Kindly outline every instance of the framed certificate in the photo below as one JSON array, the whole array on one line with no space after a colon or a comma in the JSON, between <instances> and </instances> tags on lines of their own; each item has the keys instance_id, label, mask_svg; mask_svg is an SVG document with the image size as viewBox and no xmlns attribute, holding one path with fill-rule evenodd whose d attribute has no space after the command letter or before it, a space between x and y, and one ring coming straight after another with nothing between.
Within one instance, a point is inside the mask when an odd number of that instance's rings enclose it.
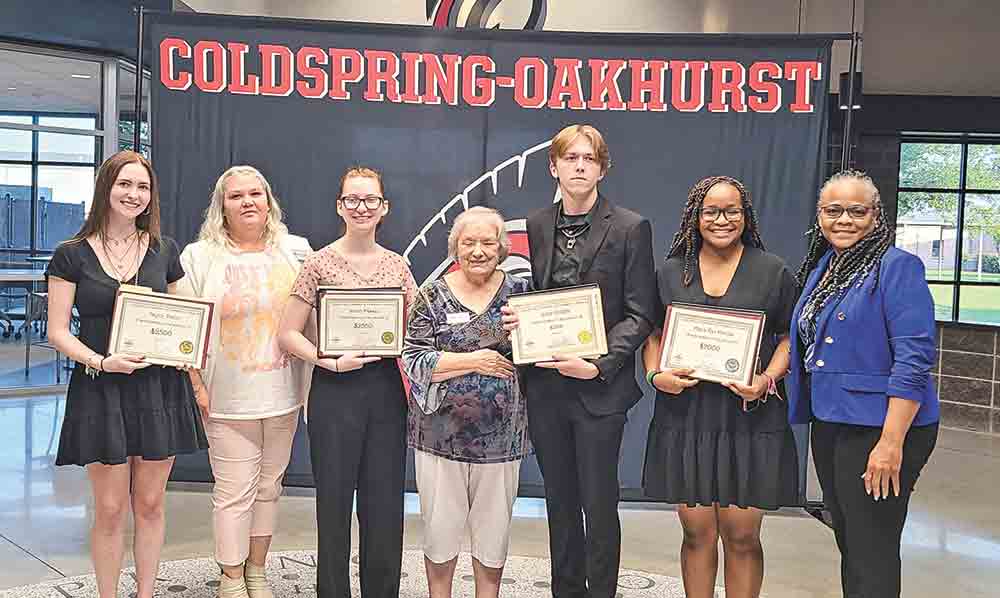
<instances>
[{"instance_id":1,"label":"framed certificate","mask_svg":"<svg viewBox=\"0 0 1000 598\"><path fill-rule=\"evenodd\" d=\"M713 382L751 384L756 370L766 317L765 312L720 308L710 306L675 303L667 307L660 349L659 369L694 368L691 377Z\"/></svg>"},{"instance_id":2,"label":"framed certificate","mask_svg":"<svg viewBox=\"0 0 1000 598\"><path fill-rule=\"evenodd\" d=\"M120 353L143 356L147 362L158 365L175 366L188 366L195 369L203 369L207 357L215 302L207 300L155 292L144 288L125 285L119 288L116 298L109 341L108 354Z\"/></svg>"},{"instance_id":3,"label":"framed certificate","mask_svg":"<svg viewBox=\"0 0 1000 598\"><path fill-rule=\"evenodd\" d=\"M543 291L536 291L509 295L508 304L519 316L519 325L511 334L514 363L520 365L552 360L554 353L591 359L608 353L600 288L595 284L590 284Z\"/></svg>"},{"instance_id":4,"label":"framed certificate","mask_svg":"<svg viewBox=\"0 0 1000 598\"><path fill-rule=\"evenodd\" d=\"M401 288L347 289L320 285L317 291L318 353L319 358L340 356L347 352L362 351L369 356L397 357L401 355L404 332L405 294Z\"/></svg>"}]
</instances>

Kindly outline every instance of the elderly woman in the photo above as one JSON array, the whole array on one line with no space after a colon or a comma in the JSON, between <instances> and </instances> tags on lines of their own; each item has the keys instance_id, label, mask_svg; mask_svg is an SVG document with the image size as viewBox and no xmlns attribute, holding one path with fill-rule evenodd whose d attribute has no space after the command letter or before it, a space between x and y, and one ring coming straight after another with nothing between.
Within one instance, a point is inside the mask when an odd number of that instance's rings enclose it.
<instances>
[{"instance_id":1,"label":"elderly woman","mask_svg":"<svg viewBox=\"0 0 1000 598\"><path fill-rule=\"evenodd\" d=\"M812 424L812 450L825 504L830 513L841 558L843 596L900 596L900 545L910 494L935 445L940 410L929 372L936 361L934 307L920 259L893 246L893 231L886 219L876 186L866 174L847 170L832 177L821 190L809 252L798 274L805 287L792 316L790 373L788 379L790 422Z\"/></svg>"},{"instance_id":2,"label":"elderly woman","mask_svg":"<svg viewBox=\"0 0 1000 598\"><path fill-rule=\"evenodd\" d=\"M216 481L213 492L213 518L216 559L222 569L218 595L230 598L271 598L264 567L276 520L282 479L289 460L304 391L301 382L309 366L283 352L277 345L278 322L299 268L299 261L311 250L305 238L290 235L282 222L282 211L265 177L250 165L229 168L217 180L197 242L186 247L180 259L186 273L179 290L183 293L216 301L217 309L207 369L190 372L198 403L205 417L211 467Z\"/></svg>"},{"instance_id":3,"label":"elderly woman","mask_svg":"<svg viewBox=\"0 0 1000 598\"><path fill-rule=\"evenodd\" d=\"M510 294L527 291L530 283L497 269L510 252L502 215L486 207L473 207L456 218L448 240L449 251L459 268L422 287L411 309L403 353L404 368L411 382L411 406L408 424L409 444L415 451L416 478L425 530L424 539L425 564L431 598L450 598L457 557L466 529L470 534L477 597L497 596L507 554L512 508L518 485L520 460L530 453L525 402L510 355L511 343L502 326L500 309Z\"/></svg>"}]
</instances>

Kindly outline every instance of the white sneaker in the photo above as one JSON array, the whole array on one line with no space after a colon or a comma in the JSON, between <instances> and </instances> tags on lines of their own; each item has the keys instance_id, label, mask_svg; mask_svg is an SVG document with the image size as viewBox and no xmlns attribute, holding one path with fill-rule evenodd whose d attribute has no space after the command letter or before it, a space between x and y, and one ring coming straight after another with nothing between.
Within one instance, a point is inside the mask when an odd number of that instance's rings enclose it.
<instances>
[{"instance_id":1,"label":"white sneaker","mask_svg":"<svg viewBox=\"0 0 1000 598\"><path fill-rule=\"evenodd\" d=\"M237 579L231 578L224 573L220 573L220 582L217 594L218 598L249 598L246 584L245 577L241 577Z\"/></svg>"},{"instance_id":2,"label":"white sneaker","mask_svg":"<svg viewBox=\"0 0 1000 598\"><path fill-rule=\"evenodd\" d=\"M246 589L249 598L273 598L273 594L266 578L266 567L259 567L247 561L245 565L244 574Z\"/></svg>"}]
</instances>

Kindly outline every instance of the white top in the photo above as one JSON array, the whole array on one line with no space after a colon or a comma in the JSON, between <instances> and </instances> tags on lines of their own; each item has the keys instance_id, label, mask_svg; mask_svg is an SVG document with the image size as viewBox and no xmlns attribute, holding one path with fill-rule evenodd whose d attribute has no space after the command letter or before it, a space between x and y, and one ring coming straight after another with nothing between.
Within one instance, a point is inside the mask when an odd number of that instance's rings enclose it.
<instances>
[{"instance_id":1,"label":"white top","mask_svg":"<svg viewBox=\"0 0 1000 598\"><path fill-rule=\"evenodd\" d=\"M178 284L178 293L213 300L216 306L208 359L201 373L210 395L210 417L224 419L261 419L290 413L300 407L307 393L311 367L280 349L277 342L278 326L291 289L300 268L300 260L312 250L303 237L285 235L275 248L259 252L237 253L228 248L202 241L187 246L180 257L186 275Z\"/></svg>"}]
</instances>

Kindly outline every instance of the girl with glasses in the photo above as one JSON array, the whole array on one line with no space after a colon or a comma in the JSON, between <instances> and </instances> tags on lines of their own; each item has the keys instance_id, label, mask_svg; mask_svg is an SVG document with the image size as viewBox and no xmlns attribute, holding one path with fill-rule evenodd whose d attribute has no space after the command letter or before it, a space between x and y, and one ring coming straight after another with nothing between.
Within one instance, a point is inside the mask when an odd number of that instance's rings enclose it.
<instances>
[{"instance_id":1,"label":"girl with glasses","mask_svg":"<svg viewBox=\"0 0 1000 598\"><path fill-rule=\"evenodd\" d=\"M342 177L335 209L346 225L343 236L306 258L294 286L281 323L281 347L315 366L306 411L313 473L316 487L318 546L317 569L317 595L322 598L342 598L350 595L351 518L355 487L360 533L360 585L363 598L398 598L400 580L403 525L403 500L406 441L406 397L397 361L350 352L336 358L317 358L313 312L319 285L346 288L403 288L407 305L411 305L417 286L403 257L377 244L375 231L389 210L380 173L367 167L350 168Z\"/></svg>"},{"instance_id":2,"label":"girl with glasses","mask_svg":"<svg viewBox=\"0 0 1000 598\"><path fill-rule=\"evenodd\" d=\"M724 557L726 596L747 598L759 596L763 575L763 555L760 534L764 511L798 503L797 457L793 436L788 424L786 404L778 399L780 384L788 366L788 328L796 295L795 279L780 257L764 252L749 191L736 179L720 176L703 179L692 188L668 257L657 272L659 296L664 308L674 302L765 311L766 320L758 367L750 385L709 383L690 377L692 370L659 370L660 331L653 332L643 351L648 382L657 390L654 416L649 428L644 476L646 494L676 505L684 532L681 554L682 572L687 597L712 598L718 566L718 544L721 537Z\"/></svg>"}]
</instances>

